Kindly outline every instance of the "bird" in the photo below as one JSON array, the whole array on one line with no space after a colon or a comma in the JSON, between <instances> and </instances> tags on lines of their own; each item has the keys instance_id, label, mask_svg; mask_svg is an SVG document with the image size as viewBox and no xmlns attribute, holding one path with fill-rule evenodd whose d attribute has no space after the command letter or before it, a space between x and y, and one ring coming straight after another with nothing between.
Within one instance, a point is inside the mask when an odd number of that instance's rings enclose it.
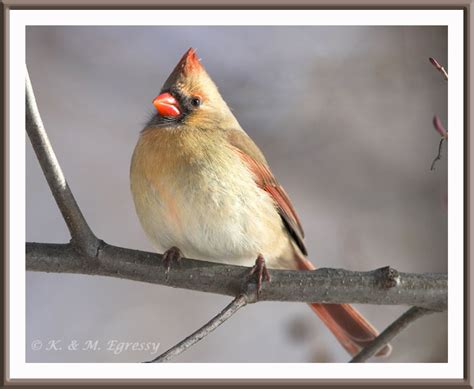
<instances>
[{"instance_id":1,"label":"bird","mask_svg":"<svg viewBox=\"0 0 474 389\"><path fill-rule=\"evenodd\" d=\"M164 83L157 97L153 99L154 112L141 133L132 155L130 169L130 186L136 211L142 227L157 252L163 253L163 260L168 272L171 263L179 261L182 257L251 267L250 275L257 277L259 291L263 282L270 282L268 269L314 270L315 266L308 258L302 224L288 195L273 174L263 153L241 126L198 57L195 49L189 48ZM311 303L310 306L350 355L356 355L379 334L376 330L352 305ZM391 353L391 345L387 344L375 355L386 356Z\"/></svg>"}]
</instances>

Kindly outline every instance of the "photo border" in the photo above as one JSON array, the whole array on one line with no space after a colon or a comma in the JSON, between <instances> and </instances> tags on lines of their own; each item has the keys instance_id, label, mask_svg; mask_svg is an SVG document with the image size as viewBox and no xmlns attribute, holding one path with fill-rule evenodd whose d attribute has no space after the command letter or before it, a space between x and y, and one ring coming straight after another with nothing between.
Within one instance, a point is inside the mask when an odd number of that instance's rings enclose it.
<instances>
[{"instance_id":1,"label":"photo border","mask_svg":"<svg viewBox=\"0 0 474 389\"><path fill-rule=\"evenodd\" d=\"M365 0L357 3L337 0L331 2L315 1L302 1L292 2L285 0L257 1L245 0L238 2L229 2L224 5L219 1L212 0L192 2L179 0L173 1L141 1L136 2L120 0L80 1L75 0L67 3L63 1L4 1L1 8L3 24L2 38L3 70L2 87L4 94L4 103L1 107L4 120L4 130L2 137L4 148L4 169L2 169L4 230L3 234L4 260L1 265L4 279L4 295L0 306L4 315L1 325L4 341L3 359L0 372L4 386L21 383L24 384L71 383L108 385L112 384L119 385L127 384L140 385L154 384L165 385L181 383L197 385L248 384L260 384L325 385L330 384L333 388L367 385L398 387L421 386L451 387L455 385L459 387L471 387L470 379L473 366L471 357L472 343L469 326L472 322L471 293L469 282L473 275L473 271L470 265L470 241L471 235L470 224L471 216L470 201L471 185L470 156L469 149L472 141L469 135L470 121L470 109L474 108L469 94L472 89L472 80L470 76L470 67L472 54L470 37L471 17L471 5L474 1L419 1L415 4L405 0L394 3ZM464 11L464 102L464 210L464 278L464 334L465 338L464 353L464 380L374 380L324 380L320 379L302 380L227 379L223 380L212 379L184 380L156 379L130 380L126 379L114 380L69 379L65 380L7 380L8 362L7 356L8 344L7 334L8 292L8 237L9 215L7 186L9 154L8 145L9 124L8 111L8 71L9 11L16 9L32 10L37 9L65 9L70 10L89 9L93 10L132 9L224 9L228 10L239 9L345 9L349 10L358 9L410 9L460 9ZM344 386L332 386L337 383Z\"/></svg>"}]
</instances>

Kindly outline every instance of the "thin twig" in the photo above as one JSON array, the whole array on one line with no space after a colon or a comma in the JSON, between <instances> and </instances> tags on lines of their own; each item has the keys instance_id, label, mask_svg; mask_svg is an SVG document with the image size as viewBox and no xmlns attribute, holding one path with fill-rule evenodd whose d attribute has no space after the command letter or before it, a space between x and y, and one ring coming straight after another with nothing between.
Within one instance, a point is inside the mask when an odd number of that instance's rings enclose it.
<instances>
[{"instance_id":1,"label":"thin twig","mask_svg":"<svg viewBox=\"0 0 474 389\"><path fill-rule=\"evenodd\" d=\"M434 58L430 56L429 60L432 65L441 73L446 81L448 80L448 74L444 67Z\"/></svg>"},{"instance_id":2,"label":"thin twig","mask_svg":"<svg viewBox=\"0 0 474 389\"><path fill-rule=\"evenodd\" d=\"M419 307L412 307L389 326L378 336L356 355L352 359L349 363L359 363L367 361L371 357L375 355L379 350L387 344L397 335L410 324L419 318L434 311Z\"/></svg>"},{"instance_id":3,"label":"thin twig","mask_svg":"<svg viewBox=\"0 0 474 389\"><path fill-rule=\"evenodd\" d=\"M50 142L46 132L40 115L27 69L26 70L26 129L37 157L49 186L59 208L70 232L71 236L71 243L79 250L91 256L95 256L100 245L100 241L94 234L88 225L68 185Z\"/></svg>"},{"instance_id":4,"label":"thin twig","mask_svg":"<svg viewBox=\"0 0 474 389\"><path fill-rule=\"evenodd\" d=\"M314 271L283 270L269 269L272 281L263 283L258 300L334 303L351 303L420 306L441 311L447 308L447 275L440 273L428 273L420 274L399 272L387 267L367 272L358 272L339 269L318 268ZM162 266L162 255L118 247L103 243L94 261L79 253L67 244L26 243L26 270L59 273L68 273L107 276L206 292L227 295L234 297L242 292L242 282L248 276L249 268L245 267L183 258L177 268L172 267L167 277Z\"/></svg>"},{"instance_id":5,"label":"thin twig","mask_svg":"<svg viewBox=\"0 0 474 389\"><path fill-rule=\"evenodd\" d=\"M434 171L436 162L439 160L441 160L442 146L445 140L445 138L441 138L439 143L437 156L434 159L431 165L430 171Z\"/></svg>"},{"instance_id":6,"label":"thin twig","mask_svg":"<svg viewBox=\"0 0 474 389\"><path fill-rule=\"evenodd\" d=\"M438 152L436 156L432 162L430 170L433 171L435 167L436 162L441 159L442 149L442 148L444 141L448 139L448 132L443 125L441 121L437 115L436 114L433 118L433 126L437 132L438 132L441 137L438 148Z\"/></svg>"},{"instance_id":7,"label":"thin twig","mask_svg":"<svg viewBox=\"0 0 474 389\"><path fill-rule=\"evenodd\" d=\"M201 340L208 335L232 316L241 308L247 304L247 298L245 294L242 294L237 297L218 314L202 327L186 338L162 354L147 363L156 363L165 362L180 354L185 351L193 345Z\"/></svg>"}]
</instances>

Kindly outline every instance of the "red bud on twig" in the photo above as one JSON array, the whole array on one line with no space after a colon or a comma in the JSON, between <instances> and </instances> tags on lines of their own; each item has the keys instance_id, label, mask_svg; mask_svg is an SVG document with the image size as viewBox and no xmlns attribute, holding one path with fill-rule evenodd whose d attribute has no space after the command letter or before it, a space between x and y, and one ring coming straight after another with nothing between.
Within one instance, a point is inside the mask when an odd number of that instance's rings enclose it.
<instances>
[{"instance_id":1,"label":"red bud on twig","mask_svg":"<svg viewBox=\"0 0 474 389\"><path fill-rule=\"evenodd\" d=\"M434 58L433 57L429 57L429 60L434 67L441 73L445 79L446 80L448 80L448 74L444 67Z\"/></svg>"}]
</instances>

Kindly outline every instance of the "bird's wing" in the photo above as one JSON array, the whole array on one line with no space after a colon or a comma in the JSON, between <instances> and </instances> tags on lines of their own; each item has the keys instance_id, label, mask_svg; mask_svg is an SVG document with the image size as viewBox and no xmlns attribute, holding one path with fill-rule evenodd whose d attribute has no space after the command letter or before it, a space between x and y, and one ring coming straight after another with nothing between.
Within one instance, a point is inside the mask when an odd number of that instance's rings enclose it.
<instances>
[{"instance_id":1,"label":"bird's wing","mask_svg":"<svg viewBox=\"0 0 474 389\"><path fill-rule=\"evenodd\" d=\"M304 255L307 255L307 251L303 241L304 233L300 220L285 190L277 181L273 175L262 153L255 144L245 132L238 130L228 131L228 141L232 148L253 173L257 185L271 196L275 203L285 226L296 244Z\"/></svg>"}]
</instances>

